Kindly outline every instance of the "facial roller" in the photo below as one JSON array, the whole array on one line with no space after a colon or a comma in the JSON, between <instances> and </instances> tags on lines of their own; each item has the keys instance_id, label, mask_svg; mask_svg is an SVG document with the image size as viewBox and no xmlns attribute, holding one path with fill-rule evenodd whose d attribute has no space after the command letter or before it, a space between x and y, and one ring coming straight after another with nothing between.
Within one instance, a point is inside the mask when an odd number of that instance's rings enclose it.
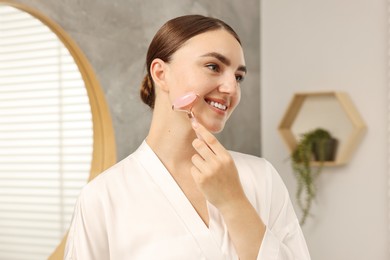
<instances>
[{"instance_id":1,"label":"facial roller","mask_svg":"<svg viewBox=\"0 0 390 260\"><path fill-rule=\"evenodd\" d=\"M172 108L174 111L185 112L187 113L188 117L192 120L196 120L192 111L192 108L195 102L198 98L199 97L196 93L192 92L190 92L176 99L173 103Z\"/></svg>"},{"instance_id":2,"label":"facial roller","mask_svg":"<svg viewBox=\"0 0 390 260\"><path fill-rule=\"evenodd\" d=\"M197 121L193 112L192 111L193 106L199 97L199 95L193 92L190 92L178 98L173 102L172 106L172 110L182 112L186 112L191 121L197 123ZM198 138L200 138L199 135Z\"/></svg>"}]
</instances>

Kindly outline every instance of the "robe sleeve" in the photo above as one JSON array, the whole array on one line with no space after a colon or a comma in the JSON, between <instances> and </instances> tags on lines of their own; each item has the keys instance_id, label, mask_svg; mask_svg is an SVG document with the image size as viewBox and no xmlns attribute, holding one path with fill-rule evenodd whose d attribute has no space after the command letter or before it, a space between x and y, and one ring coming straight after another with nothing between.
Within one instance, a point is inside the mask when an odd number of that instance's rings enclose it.
<instances>
[{"instance_id":1,"label":"robe sleeve","mask_svg":"<svg viewBox=\"0 0 390 260\"><path fill-rule=\"evenodd\" d=\"M90 195L84 188L76 203L66 243L64 259L69 260L110 259L109 254L107 236L105 229L104 216L104 212L102 206L97 197L93 197L96 193L91 192Z\"/></svg>"},{"instance_id":2,"label":"robe sleeve","mask_svg":"<svg viewBox=\"0 0 390 260\"><path fill-rule=\"evenodd\" d=\"M267 226L265 234L258 255L258 260L310 260L309 252L300 225L293 208L288 191L279 175L272 165L267 161L267 169L271 176L269 186L271 189L269 192L271 201Z\"/></svg>"}]
</instances>

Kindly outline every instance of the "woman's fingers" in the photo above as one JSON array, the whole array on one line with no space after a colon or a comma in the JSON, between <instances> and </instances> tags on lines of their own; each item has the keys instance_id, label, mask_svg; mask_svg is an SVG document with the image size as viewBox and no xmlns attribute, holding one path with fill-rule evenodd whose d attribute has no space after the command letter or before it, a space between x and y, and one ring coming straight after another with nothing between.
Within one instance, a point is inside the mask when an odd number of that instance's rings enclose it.
<instances>
[{"instance_id":1,"label":"woman's fingers","mask_svg":"<svg viewBox=\"0 0 390 260\"><path fill-rule=\"evenodd\" d=\"M194 148L198 153L204 160L208 160L215 156L215 152L208 146L206 142L201 140L197 138L193 140L192 145Z\"/></svg>"},{"instance_id":2,"label":"woman's fingers","mask_svg":"<svg viewBox=\"0 0 390 260\"><path fill-rule=\"evenodd\" d=\"M192 144L197 153L193 155L192 160L193 166L191 170L192 175L199 188L203 193L208 201L218 208L230 203L235 200L243 196L243 193L238 174L234 161L230 154L219 142L213 134L209 132L206 128L199 124L194 129L201 138L195 139Z\"/></svg>"},{"instance_id":3,"label":"woman's fingers","mask_svg":"<svg viewBox=\"0 0 390 260\"><path fill-rule=\"evenodd\" d=\"M204 142L209 149L215 154L217 155L221 153L222 152L226 151L225 149L220 143L215 136L211 133L202 125L196 122L196 123L191 124L194 130L201 138L201 139L198 138L199 141ZM197 146L197 147L193 147L196 149L198 147L199 149L201 146L201 144L195 140L195 144L194 143L192 144Z\"/></svg>"}]
</instances>

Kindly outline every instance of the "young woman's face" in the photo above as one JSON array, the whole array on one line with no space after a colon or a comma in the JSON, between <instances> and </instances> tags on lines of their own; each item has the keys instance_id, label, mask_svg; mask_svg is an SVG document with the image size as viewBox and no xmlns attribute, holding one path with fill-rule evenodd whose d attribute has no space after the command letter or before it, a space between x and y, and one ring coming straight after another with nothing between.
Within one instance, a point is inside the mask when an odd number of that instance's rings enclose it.
<instances>
[{"instance_id":1,"label":"young woman's face","mask_svg":"<svg viewBox=\"0 0 390 260\"><path fill-rule=\"evenodd\" d=\"M172 57L171 61L167 65L168 73L166 74L169 87L169 93L171 101L189 92L196 92L200 97L195 104L192 110L199 122L205 126L210 131L216 133L222 130L227 120L240 101L241 94L240 83L243 79L246 72L244 56L242 48L238 41L228 32L223 29L206 32L198 35L188 40Z\"/></svg>"}]
</instances>

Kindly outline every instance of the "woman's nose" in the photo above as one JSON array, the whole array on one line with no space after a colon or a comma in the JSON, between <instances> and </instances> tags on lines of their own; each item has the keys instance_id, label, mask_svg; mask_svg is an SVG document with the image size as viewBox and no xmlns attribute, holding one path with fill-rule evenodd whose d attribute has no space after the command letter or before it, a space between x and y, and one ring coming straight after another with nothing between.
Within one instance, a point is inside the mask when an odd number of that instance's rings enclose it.
<instances>
[{"instance_id":1,"label":"woman's nose","mask_svg":"<svg viewBox=\"0 0 390 260\"><path fill-rule=\"evenodd\" d=\"M222 92L232 94L236 94L238 86L238 83L235 75L228 74L230 75L225 75L220 85L219 90Z\"/></svg>"}]
</instances>

